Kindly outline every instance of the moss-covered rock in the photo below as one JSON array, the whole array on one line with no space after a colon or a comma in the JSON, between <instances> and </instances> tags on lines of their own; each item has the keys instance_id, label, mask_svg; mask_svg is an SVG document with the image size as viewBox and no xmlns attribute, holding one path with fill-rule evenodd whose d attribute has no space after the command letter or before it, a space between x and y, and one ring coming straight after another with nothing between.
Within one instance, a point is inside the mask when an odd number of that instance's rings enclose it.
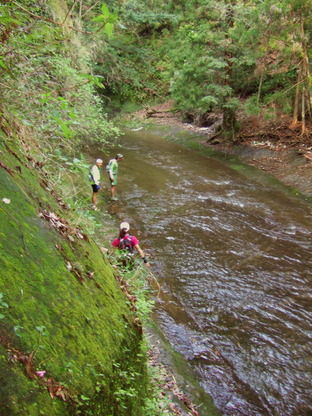
<instances>
[{"instance_id":1,"label":"moss-covered rock","mask_svg":"<svg viewBox=\"0 0 312 416\"><path fill-rule=\"evenodd\" d=\"M61 415L72 414L105 415L140 415L144 400L146 379L146 357L140 353L141 332L114 275L115 271L103 256L96 244L80 230L75 230L66 221L66 211L51 194L34 163L20 154L17 147L2 140L0 150L0 294L1 331L0 336L0 405L4 415ZM46 371L41 378L36 371Z\"/></svg>"}]
</instances>

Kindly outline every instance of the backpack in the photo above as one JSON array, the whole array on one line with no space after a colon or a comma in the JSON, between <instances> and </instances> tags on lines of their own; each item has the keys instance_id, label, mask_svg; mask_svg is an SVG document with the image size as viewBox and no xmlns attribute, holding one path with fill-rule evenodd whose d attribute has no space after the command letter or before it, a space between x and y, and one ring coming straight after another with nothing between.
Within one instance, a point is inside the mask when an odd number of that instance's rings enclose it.
<instances>
[{"instance_id":1,"label":"backpack","mask_svg":"<svg viewBox=\"0 0 312 416\"><path fill-rule=\"evenodd\" d=\"M119 244L118 248L121 250L123 250L127 251L132 254L133 252L133 247L131 239L132 239L132 236L128 235L127 237L119 240Z\"/></svg>"},{"instance_id":2,"label":"backpack","mask_svg":"<svg viewBox=\"0 0 312 416\"><path fill-rule=\"evenodd\" d=\"M94 182L94 179L92 173L90 172L88 176L88 180L91 182Z\"/></svg>"},{"instance_id":3,"label":"backpack","mask_svg":"<svg viewBox=\"0 0 312 416\"><path fill-rule=\"evenodd\" d=\"M106 166L106 170L108 174L110 171L111 160L110 159Z\"/></svg>"}]
</instances>

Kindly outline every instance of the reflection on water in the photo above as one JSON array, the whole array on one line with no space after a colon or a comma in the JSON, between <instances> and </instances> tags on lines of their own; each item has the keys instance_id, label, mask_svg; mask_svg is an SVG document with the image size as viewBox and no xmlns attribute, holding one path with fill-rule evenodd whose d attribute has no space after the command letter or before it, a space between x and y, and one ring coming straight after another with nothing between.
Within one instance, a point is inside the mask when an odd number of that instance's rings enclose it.
<instances>
[{"instance_id":1,"label":"reflection on water","mask_svg":"<svg viewBox=\"0 0 312 416\"><path fill-rule=\"evenodd\" d=\"M311 362L312 317L311 264L311 213L308 205L290 196L282 186L274 185L261 172L248 174L248 168L235 162L235 169L223 162L191 151L141 131L127 133L122 151L125 157L120 170L120 192L122 204L118 215L134 224L135 233L140 235L144 248L150 247L156 257L154 269L163 287L157 305L157 315L160 326L174 348L184 355L196 372L205 391L212 395L215 403L224 415L254 416L258 415L303 416L312 415Z\"/></svg>"}]
</instances>

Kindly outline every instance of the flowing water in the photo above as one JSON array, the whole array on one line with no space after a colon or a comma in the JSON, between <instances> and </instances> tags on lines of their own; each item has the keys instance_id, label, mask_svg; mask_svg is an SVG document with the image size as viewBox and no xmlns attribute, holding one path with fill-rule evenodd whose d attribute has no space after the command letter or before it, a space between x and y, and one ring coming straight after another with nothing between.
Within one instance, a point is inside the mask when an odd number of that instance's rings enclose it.
<instances>
[{"instance_id":1,"label":"flowing water","mask_svg":"<svg viewBox=\"0 0 312 416\"><path fill-rule=\"evenodd\" d=\"M263 173L232 160L209 157L167 141L147 132L126 132L121 150L125 159L120 163L118 191L120 200L114 207L119 220L129 221L143 248L149 250L155 257L152 268L161 287L156 306L156 318L160 327L174 349L182 354L196 373L201 385L211 396L223 415L256 416L260 415L297 416L312 415L312 360L311 351L312 329L311 235L312 227L310 207L308 203L295 197L284 187Z\"/></svg>"}]
</instances>

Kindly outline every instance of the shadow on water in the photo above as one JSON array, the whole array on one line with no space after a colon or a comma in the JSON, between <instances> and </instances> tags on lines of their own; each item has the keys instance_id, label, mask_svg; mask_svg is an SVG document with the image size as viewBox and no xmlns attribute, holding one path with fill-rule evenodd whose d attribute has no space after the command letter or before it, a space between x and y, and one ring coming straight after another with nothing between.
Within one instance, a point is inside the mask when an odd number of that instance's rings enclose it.
<instances>
[{"instance_id":1,"label":"shadow on water","mask_svg":"<svg viewBox=\"0 0 312 416\"><path fill-rule=\"evenodd\" d=\"M140 237L143 247L149 249L155 257L153 270L162 286L157 303L156 319L172 348L183 355L195 372L203 389L210 394L223 415L252 416L268 415L277 416L310 416L312 409L311 368L312 311L311 270L311 209L306 202L297 198L275 179L230 157L191 150L143 131L126 133L123 143L124 160L120 166L119 202L115 216L133 224L133 232Z\"/></svg>"}]
</instances>

